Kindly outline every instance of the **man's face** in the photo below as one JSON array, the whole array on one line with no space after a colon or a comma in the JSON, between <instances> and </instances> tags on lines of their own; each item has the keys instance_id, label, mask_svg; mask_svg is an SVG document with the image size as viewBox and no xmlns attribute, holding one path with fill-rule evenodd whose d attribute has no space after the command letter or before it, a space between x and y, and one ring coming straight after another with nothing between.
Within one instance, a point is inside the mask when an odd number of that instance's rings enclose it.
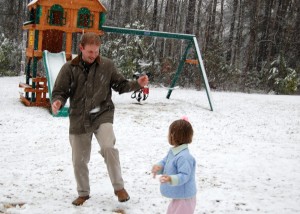
<instances>
[{"instance_id":1,"label":"man's face","mask_svg":"<svg viewBox=\"0 0 300 214\"><path fill-rule=\"evenodd\" d=\"M96 58L99 54L99 50L100 46L93 44L92 45L88 44L83 47L81 44L79 46L80 50L82 53L82 58L84 62L85 60L85 62L90 64L94 62Z\"/></svg>"}]
</instances>

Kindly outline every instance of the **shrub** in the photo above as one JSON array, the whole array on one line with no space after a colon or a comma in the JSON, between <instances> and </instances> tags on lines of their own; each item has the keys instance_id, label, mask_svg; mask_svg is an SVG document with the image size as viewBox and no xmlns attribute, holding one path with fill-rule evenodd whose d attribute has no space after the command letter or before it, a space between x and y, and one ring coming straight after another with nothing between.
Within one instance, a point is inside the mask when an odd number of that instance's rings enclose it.
<instances>
[{"instance_id":1,"label":"shrub","mask_svg":"<svg viewBox=\"0 0 300 214\"><path fill-rule=\"evenodd\" d=\"M299 83L299 79L296 70L293 69L288 67L285 60L283 56L279 55L271 64L271 67L269 71L269 79L268 77L269 84L272 90L273 90L278 94L294 94L297 90Z\"/></svg>"},{"instance_id":2,"label":"shrub","mask_svg":"<svg viewBox=\"0 0 300 214\"><path fill-rule=\"evenodd\" d=\"M20 67L21 55L21 50L15 42L5 38L4 34L1 34L0 37L0 76L9 76L18 75Z\"/></svg>"}]
</instances>

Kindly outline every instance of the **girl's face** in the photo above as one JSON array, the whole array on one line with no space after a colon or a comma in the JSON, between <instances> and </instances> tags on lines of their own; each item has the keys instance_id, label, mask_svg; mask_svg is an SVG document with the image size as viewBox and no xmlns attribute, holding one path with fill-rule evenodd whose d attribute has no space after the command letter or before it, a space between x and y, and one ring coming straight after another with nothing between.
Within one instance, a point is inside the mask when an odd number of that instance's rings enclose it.
<instances>
[{"instance_id":1,"label":"girl's face","mask_svg":"<svg viewBox=\"0 0 300 214\"><path fill-rule=\"evenodd\" d=\"M168 141L170 145L172 145L171 142L171 136L169 131L168 136Z\"/></svg>"},{"instance_id":2,"label":"girl's face","mask_svg":"<svg viewBox=\"0 0 300 214\"><path fill-rule=\"evenodd\" d=\"M173 135L169 130L168 139L168 141L170 145L175 146L174 144Z\"/></svg>"}]
</instances>

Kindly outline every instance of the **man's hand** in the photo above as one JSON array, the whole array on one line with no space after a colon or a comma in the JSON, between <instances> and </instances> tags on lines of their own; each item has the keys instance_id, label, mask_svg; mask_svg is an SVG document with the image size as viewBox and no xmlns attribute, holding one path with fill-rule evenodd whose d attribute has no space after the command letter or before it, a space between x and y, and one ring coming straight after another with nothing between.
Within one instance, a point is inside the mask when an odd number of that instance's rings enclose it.
<instances>
[{"instance_id":1,"label":"man's hand","mask_svg":"<svg viewBox=\"0 0 300 214\"><path fill-rule=\"evenodd\" d=\"M53 102L51 108L52 106L52 112L55 116L57 114L59 109L61 108L61 101L57 100Z\"/></svg>"},{"instance_id":2,"label":"man's hand","mask_svg":"<svg viewBox=\"0 0 300 214\"><path fill-rule=\"evenodd\" d=\"M137 81L138 81L138 84L142 87L146 86L147 85L148 85L149 80L147 75L143 75L139 77Z\"/></svg>"}]
</instances>

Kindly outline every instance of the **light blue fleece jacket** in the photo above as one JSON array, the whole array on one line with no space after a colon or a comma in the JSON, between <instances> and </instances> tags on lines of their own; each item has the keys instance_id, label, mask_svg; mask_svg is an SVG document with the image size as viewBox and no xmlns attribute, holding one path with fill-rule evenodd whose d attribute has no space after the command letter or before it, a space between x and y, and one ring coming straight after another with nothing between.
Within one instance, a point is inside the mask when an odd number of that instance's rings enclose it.
<instances>
[{"instance_id":1,"label":"light blue fleece jacket","mask_svg":"<svg viewBox=\"0 0 300 214\"><path fill-rule=\"evenodd\" d=\"M195 197L197 192L195 178L195 174L196 162L193 156L189 153L188 144L182 144L182 145L170 149L170 150L165 158L156 165L162 166L162 170L161 170L156 174L162 174L171 176L171 183L162 183L160 187L161 194L166 197L174 199L185 199Z\"/></svg>"}]
</instances>

